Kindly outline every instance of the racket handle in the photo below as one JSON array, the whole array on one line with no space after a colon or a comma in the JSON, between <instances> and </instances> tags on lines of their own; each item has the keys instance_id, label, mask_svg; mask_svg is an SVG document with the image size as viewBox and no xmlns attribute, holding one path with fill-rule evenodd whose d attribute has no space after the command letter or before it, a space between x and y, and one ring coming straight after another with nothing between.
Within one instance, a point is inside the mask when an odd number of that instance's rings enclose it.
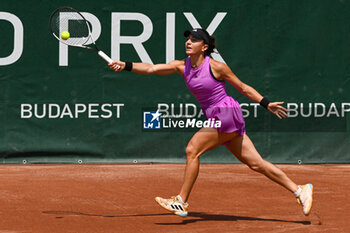
<instances>
[{"instance_id":1,"label":"racket handle","mask_svg":"<svg viewBox=\"0 0 350 233\"><path fill-rule=\"evenodd\" d=\"M100 49L98 52L98 55L104 59L104 60L110 64L114 61L107 55L102 51ZM120 67L121 66L117 65L118 69L120 69Z\"/></svg>"},{"instance_id":2,"label":"racket handle","mask_svg":"<svg viewBox=\"0 0 350 233\"><path fill-rule=\"evenodd\" d=\"M100 49L98 52L98 55L102 58L107 62L110 64L114 61L107 55L102 51Z\"/></svg>"}]
</instances>

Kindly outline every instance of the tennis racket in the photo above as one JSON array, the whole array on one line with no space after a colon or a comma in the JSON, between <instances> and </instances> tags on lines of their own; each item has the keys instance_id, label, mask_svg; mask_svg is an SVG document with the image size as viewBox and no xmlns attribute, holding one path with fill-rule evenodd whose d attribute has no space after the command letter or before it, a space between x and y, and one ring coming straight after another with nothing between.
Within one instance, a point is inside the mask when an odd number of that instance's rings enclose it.
<instances>
[{"instance_id":1,"label":"tennis racket","mask_svg":"<svg viewBox=\"0 0 350 233\"><path fill-rule=\"evenodd\" d=\"M80 12L70 7L63 7L57 9L52 13L50 17L49 24L50 30L54 37L64 44L70 46L82 48L95 51L96 53L108 63L110 64L114 61L111 58L98 48L92 36L89 22L85 18ZM70 35L68 39L63 39L61 35L65 31L69 32Z\"/></svg>"}]
</instances>

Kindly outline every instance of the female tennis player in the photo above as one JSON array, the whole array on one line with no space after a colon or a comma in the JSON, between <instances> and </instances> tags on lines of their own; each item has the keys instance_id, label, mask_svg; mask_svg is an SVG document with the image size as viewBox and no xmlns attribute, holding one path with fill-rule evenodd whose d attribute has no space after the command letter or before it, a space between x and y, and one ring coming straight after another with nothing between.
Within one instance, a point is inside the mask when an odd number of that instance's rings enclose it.
<instances>
[{"instance_id":1,"label":"female tennis player","mask_svg":"<svg viewBox=\"0 0 350 233\"><path fill-rule=\"evenodd\" d=\"M176 72L182 75L188 88L200 103L203 112L207 119L213 119L221 121L220 127L214 128L202 128L192 137L187 146L186 151L187 160L183 184L179 194L169 199L165 199L160 197L155 198L159 205L177 215L185 217L188 213L189 204L187 202L191 191L199 172L200 161L199 159L200 155L221 145L225 145L230 152L250 168L255 171L261 173L273 181L279 184L294 194L298 201L302 206L304 215L308 215L311 209L313 188L312 184L300 185L299 186L289 179L285 173L269 162L262 159L245 131L245 123L239 103L225 92L225 81L232 85L245 96L261 105L281 119L287 117L288 110L282 106L283 102L270 102L267 98L260 95L255 89L239 80L236 76L226 64L211 59L210 55L213 51L215 47L215 41L214 37L210 36L207 31L199 28L185 31L184 35L187 39L185 43L186 53L189 57L184 60L176 60L166 64L133 63L129 62L115 61L109 65L114 71L120 71L124 70L142 74L152 74L165 75L172 74Z\"/></svg>"}]
</instances>

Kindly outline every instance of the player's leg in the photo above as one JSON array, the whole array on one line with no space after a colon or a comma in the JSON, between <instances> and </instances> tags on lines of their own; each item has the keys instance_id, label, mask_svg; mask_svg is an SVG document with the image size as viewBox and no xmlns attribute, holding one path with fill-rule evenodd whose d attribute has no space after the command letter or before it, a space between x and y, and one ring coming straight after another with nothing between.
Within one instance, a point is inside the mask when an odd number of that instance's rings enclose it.
<instances>
[{"instance_id":1,"label":"player's leg","mask_svg":"<svg viewBox=\"0 0 350 233\"><path fill-rule=\"evenodd\" d=\"M255 148L255 147L249 138L245 133L243 136L236 137L226 146L239 160L245 164L250 168L255 171L263 174L272 180L281 185L287 189L292 192L296 192L298 188L296 184L288 178L286 174L274 165L269 162L262 159L262 158Z\"/></svg>"},{"instance_id":2,"label":"player's leg","mask_svg":"<svg viewBox=\"0 0 350 233\"><path fill-rule=\"evenodd\" d=\"M243 136L238 136L231 140L231 141L226 147L242 162L247 165L253 170L263 174L273 181L279 184L295 194L298 199L302 199L303 210L306 215L310 212L311 207L312 203L312 185L308 184L308 185L298 187L283 171L274 165L269 162L262 159L262 158L249 138L245 133Z\"/></svg>"},{"instance_id":3,"label":"player's leg","mask_svg":"<svg viewBox=\"0 0 350 233\"><path fill-rule=\"evenodd\" d=\"M160 197L156 197L155 200L164 208L178 215L183 216L187 216L187 212L188 204L186 203L198 175L200 162L199 160L199 156L206 152L219 146L235 137L237 133L219 133L216 129L210 128L202 128L192 137L186 148L186 153L187 159L184 180L180 193L178 196L166 199Z\"/></svg>"},{"instance_id":4,"label":"player's leg","mask_svg":"<svg viewBox=\"0 0 350 233\"><path fill-rule=\"evenodd\" d=\"M184 180L180 193L180 197L181 196L184 202L187 202L191 191L194 184L198 175L200 162L199 156L210 150L211 150L221 145L225 142L232 140L237 134L235 133L219 133L216 129L210 128L203 128L194 135L189 142L186 148L186 155L187 159Z\"/></svg>"}]
</instances>

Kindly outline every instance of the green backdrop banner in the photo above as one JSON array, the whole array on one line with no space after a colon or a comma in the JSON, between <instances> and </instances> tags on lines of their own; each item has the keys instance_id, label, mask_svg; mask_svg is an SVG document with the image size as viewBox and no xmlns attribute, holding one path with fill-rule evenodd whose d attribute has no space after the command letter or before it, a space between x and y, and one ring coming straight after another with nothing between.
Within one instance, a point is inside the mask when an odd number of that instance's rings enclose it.
<instances>
[{"instance_id":1,"label":"green backdrop banner","mask_svg":"<svg viewBox=\"0 0 350 233\"><path fill-rule=\"evenodd\" d=\"M110 70L105 61L92 52L77 48L69 48L57 41L49 32L48 23L50 15L56 8L68 5L81 11L90 22L95 39L100 48L114 59L138 62L163 63L186 58L183 31L198 26L206 29L217 39L217 53L212 54L212 58L226 63L242 81L252 86L263 95L274 101L284 101L290 112L289 118L280 120L242 95L227 83L227 92L241 103L246 121L248 134L263 157L269 161L283 163L335 163L350 162L350 31L350 0L336 0L283 1L277 0L157 1L98 1L21 1L1 0L0 7L0 153L2 163L93 162L185 162L185 146L198 128L212 124L205 121L196 100L187 89L182 77L177 74L165 76L145 76L126 72L116 73ZM229 163L239 161L223 145L201 156L202 162Z\"/></svg>"}]
</instances>

